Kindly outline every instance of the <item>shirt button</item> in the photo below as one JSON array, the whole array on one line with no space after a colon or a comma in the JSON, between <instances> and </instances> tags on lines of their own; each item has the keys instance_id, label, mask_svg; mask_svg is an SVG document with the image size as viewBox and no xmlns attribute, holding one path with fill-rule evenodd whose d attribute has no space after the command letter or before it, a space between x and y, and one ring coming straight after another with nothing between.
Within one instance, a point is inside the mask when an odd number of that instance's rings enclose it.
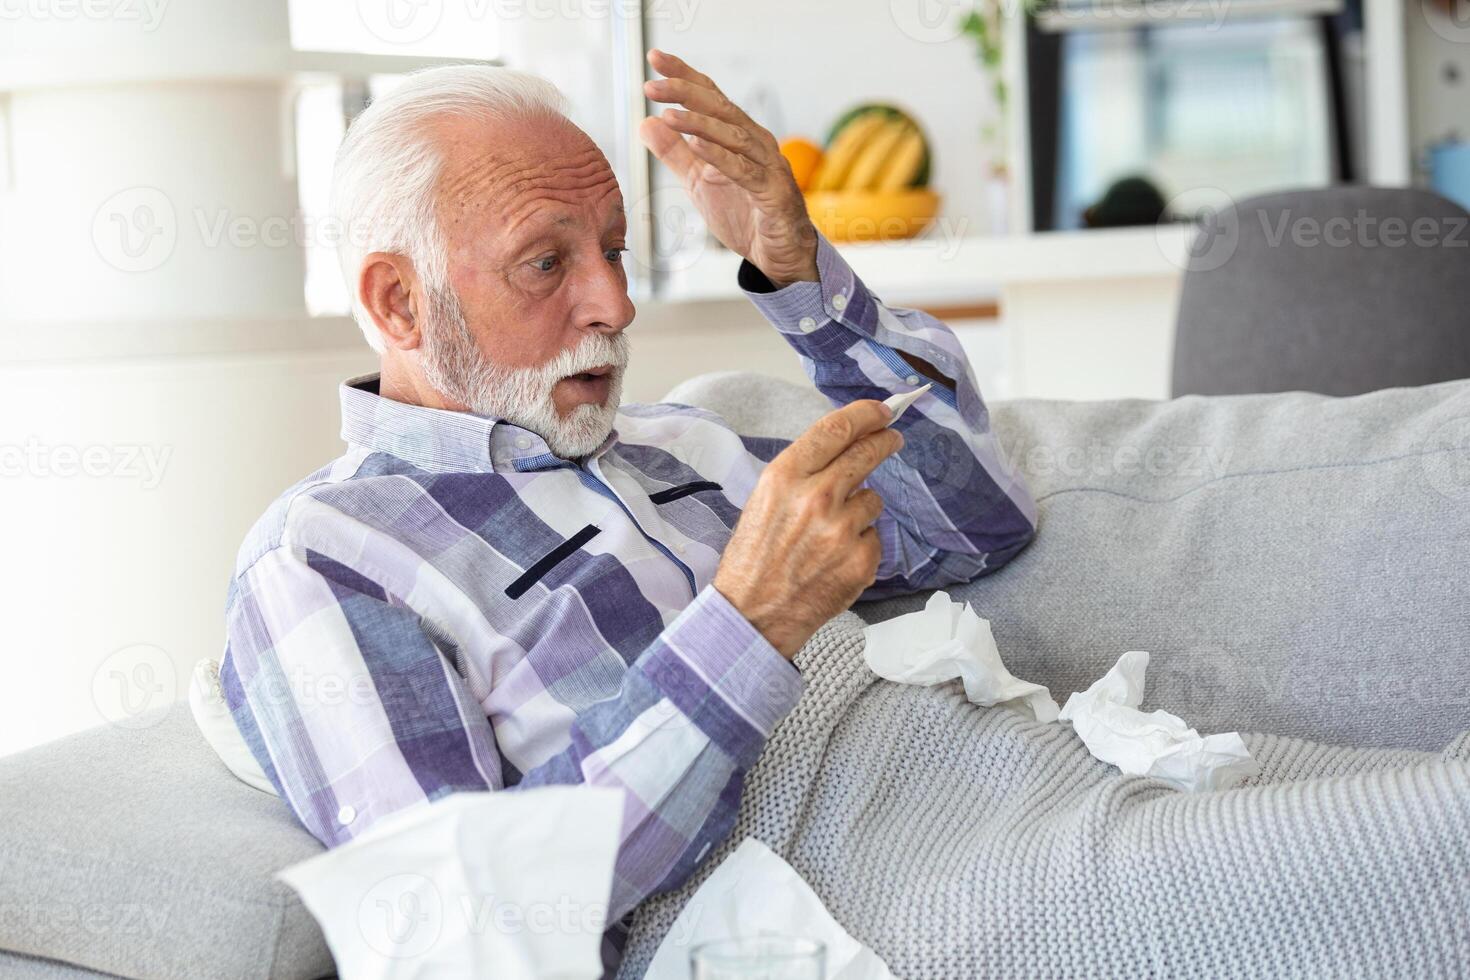
<instances>
[{"instance_id":1,"label":"shirt button","mask_svg":"<svg viewBox=\"0 0 1470 980\"><path fill-rule=\"evenodd\" d=\"M799 328L804 332L810 332L816 329L816 322L814 318L810 317L802 317L798 324Z\"/></svg>"},{"instance_id":2,"label":"shirt button","mask_svg":"<svg viewBox=\"0 0 1470 980\"><path fill-rule=\"evenodd\" d=\"M832 299L832 304L833 308L839 311L844 310L847 304L847 299L844 293L837 293Z\"/></svg>"},{"instance_id":3,"label":"shirt button","mask_svg":"<svg viewBox=\"0 0 1470 980\"><path fill-rule=\"evenodd\" d=\"M519 449L525 450L530 448L531 444L531 441L528 437L522 436L515 439L515 446Z\"/></svg>"},{"instance_id":4,"label":"shirt button","mask_svg":"<svg viewBox=\"0 0 1470 980\"><path fill-rule=\"evenodd\" d=\"M337 816L338 823L344 826L351 824L355 819L357 815L355 808L350 805L344 805L339 810Z\"/></svg>"},{"instance_id":5,"label":"shirt button","mask_svg":"<svg viewBox=\"0 0 1470 980\"><path fill-rule=\"evenodd\" d=\"M916 375L909 375L905 380L907 384L914 386L920 385L920 378Z\"/></svg>"}]
</instances>

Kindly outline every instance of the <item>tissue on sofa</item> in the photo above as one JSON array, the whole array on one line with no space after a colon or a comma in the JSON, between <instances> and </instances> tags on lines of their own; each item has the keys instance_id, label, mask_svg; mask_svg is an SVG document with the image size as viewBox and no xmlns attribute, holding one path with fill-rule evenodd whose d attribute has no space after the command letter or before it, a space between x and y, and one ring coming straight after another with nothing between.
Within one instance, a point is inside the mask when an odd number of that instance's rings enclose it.
<instances>
[{"instance_id":1,"label":"tissue on sofa","mask_svg":"<svg viewBox=\"0 0 1470 980\"><path fill-rule=\"evenodd\" d=\"M348 843L280 871L278 876L298 892L323 931L343 980L402 980L431 977L494 977L498 980L590 980L602 974L601 948L625 795L615 789L575 786L516 791L459 793L391 815Z\"/></svg>"},{"instance_id":2,"label":"tissue on sofa","mask_svg":"<svg viewBox=\"0 0 1470 980\"><path fill-rule=\"evenodd\" d=\"M1149 655L1141 650L1124 653L1112 669L1084 692L1072 694L1060 714L1060 720L1069 721L1093 756L1118 767L1123 773L1158 778L1186 791L1225 789L1261 771L1237 732L1201 736L1176 715L1160 710L1146 713L1137 709L1142 700Z\"/></svg>"},{"instance_id":3,"label":"tissue on sofa","mask_svg":"<svg viewBox=\"0 0 1470 980\"><path fill-rule=\"evenodd\" d=\"M1013 677L1002 661L988 621L978 616L966 603L954 602L941 590L930 597L923 610L866 627L864 658L871 671L888 680L905 684L932 685L958 677L962 680L968 700L983 706L1004 705L1042 722L1055 721L1059 710L1046 687Z\"/></svg>"}]
</instances>

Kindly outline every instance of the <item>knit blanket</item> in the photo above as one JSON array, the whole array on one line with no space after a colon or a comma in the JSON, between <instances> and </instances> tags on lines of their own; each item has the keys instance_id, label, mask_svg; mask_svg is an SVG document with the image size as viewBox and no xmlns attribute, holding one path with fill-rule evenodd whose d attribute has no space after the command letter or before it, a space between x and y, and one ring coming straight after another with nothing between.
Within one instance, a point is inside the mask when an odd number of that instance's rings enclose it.
<instances>
[{"instance_id":1,"label":"knit blanket","mask_svg":"<svg viewBox=\"0 0 1470 980\"><path fill-rule=\"evenodd\" d=\"M1068 725L1035 723L1007 709L972 706L957 682L926 688L892 684L872 676L862 661L862 620L846 612L823 627L797 656L809 687L750 773L733 832L682 888L647 900L637 911L619 977L640 977L681 909L713 869L747 836L761 839L803 875L845 929L877 952L899 978L1050 977L1468 976L1470 966L1470 732L1439 753L1339 747L1265 734L1244 735L1263 773L1233 790L1186 795L1150 778L1128 777L1092 758Z\"/></svg>"}]
</instances>

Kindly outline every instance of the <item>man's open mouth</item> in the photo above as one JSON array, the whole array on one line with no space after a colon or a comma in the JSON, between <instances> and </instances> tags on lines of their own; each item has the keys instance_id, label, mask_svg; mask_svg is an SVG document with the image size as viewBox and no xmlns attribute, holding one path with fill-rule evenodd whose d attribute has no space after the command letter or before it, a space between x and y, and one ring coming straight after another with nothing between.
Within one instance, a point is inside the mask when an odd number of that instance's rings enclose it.
<instances>
[{"instance_id":1,"label":"man's open mouth","mask_svg":"<svg viewBox=\"0 0 1470 980\"><path fill-rule=\"evenodd\" d=\"M570 379L587 382L593 381L606 376L610 374L613 369L611 365L605 365L593 369L568 376Z\"/></svg>"}]
</instances>

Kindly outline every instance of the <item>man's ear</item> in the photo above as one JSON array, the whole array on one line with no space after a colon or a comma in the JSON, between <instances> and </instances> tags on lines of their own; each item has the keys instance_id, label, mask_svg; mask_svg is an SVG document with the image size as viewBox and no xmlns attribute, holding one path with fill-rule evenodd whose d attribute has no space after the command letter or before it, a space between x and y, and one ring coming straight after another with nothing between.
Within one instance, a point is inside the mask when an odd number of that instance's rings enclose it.
<instances>
[{"instance_id":1,"label":"man's ear","mask_svg":"<svg viewBox=\"0 0 1470 980\"><path fill-rule=\"evenodd\" d=\"M386 252L371 252L362 259L358 287L360 301L376 325L387 347L400 350L413 350L419 346L421 339L419 324L416 319L413 289L416 280L412 263L403 256Z\"/></svg>"}]
</instances>

